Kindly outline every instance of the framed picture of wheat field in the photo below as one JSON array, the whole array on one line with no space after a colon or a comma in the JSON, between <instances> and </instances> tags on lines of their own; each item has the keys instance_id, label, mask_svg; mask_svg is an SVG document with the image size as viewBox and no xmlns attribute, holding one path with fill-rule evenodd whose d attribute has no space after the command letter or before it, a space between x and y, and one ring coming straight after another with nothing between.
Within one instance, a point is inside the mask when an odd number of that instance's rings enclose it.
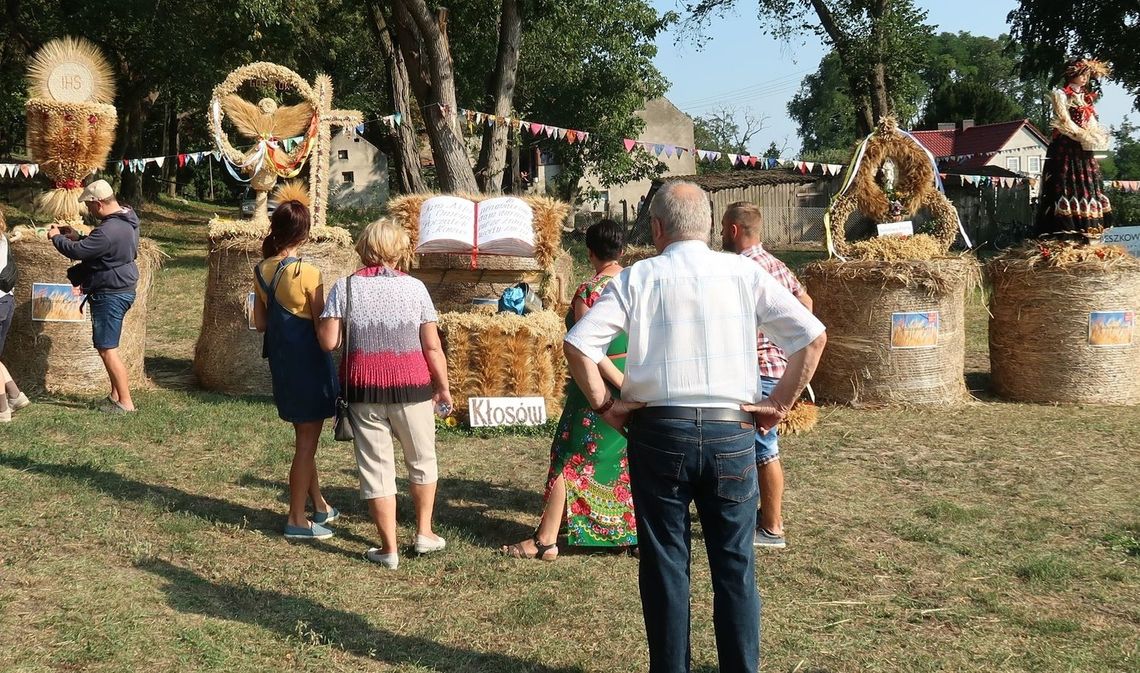
<instances>
[{"instance_id":1,"label":"framed picture of wheat field","mask_svg":"<svg viewBox=\"0 0 1140 673\"><path fill-rule=\"evenodd\" d=\"M46 283L32 283L32 320L39 322L83 322L88 319L84 310L85 296L79 289L68 284Z\"/></svg>"},{"instance_id":2,"label":"framed picture of wheat field","mask_svg":"<svg viewBox=\"0 0 1140 673\"><path fill-rule=\"evenodd\" d=\"M937 347L940 329L940 315L938 311L928 312L898 312L892 313L891 322L891 349L910 349L933 348Z\"/></svg>"},{"instance_id":3,"label":"framed picture of wheat field","mask_svg":"<svg viewBox=\"0 0 1140 673\"><path fill-rule=\"evenodd\" d=\"M1090 346L1099 347L1129 347L1133 342L1135 326L1135 312L1127 310L1114 310L1112 311L1094 311L1089 314L1088 333L1088 342Z\"/></svg>"}]
</instances>

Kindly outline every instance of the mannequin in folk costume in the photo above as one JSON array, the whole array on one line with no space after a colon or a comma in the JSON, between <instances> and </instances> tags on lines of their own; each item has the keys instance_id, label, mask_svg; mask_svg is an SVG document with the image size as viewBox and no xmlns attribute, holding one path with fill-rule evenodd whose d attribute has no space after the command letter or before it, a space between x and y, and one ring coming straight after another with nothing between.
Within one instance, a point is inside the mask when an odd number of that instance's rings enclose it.
<instances>
[{"instance_id":1,"label":"mannequin in folk costume","mask_svg":"<svg viewBox=\"0 0 1140 673\"><path fill-rule=\"evenodd\" d=\"M1098 239L1105 228L1112 226L1112 209L1110 201L1104 193L1101 173L1095 153L1105 152L1108 147L1108 133L1099 125L1094 105L1098 93L1089 90L1090 82L1108 75L1110 71L1107 65L1099 61L1081 58L1071 61L1064 72L1065 86L1051 92L1054 120L1051 125L1054 130L1044 163L1040 199L1036 220L1036 233L1039 237L1062 238L1081 241Z\"/></svg>"}]
</instances>

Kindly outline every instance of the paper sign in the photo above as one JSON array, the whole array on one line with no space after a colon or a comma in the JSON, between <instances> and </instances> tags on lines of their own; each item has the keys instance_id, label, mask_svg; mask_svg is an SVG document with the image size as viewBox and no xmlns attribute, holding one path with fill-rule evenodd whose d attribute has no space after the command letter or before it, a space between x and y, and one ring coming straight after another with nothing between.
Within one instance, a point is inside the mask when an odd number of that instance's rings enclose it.
<instances>
[{"instance_id":1,"label":"paper sign","mask_svg":"<svg viewBox=\"0 0 1140 673\"><path fill-rule=\"evenodd\" d=\"M1094 311L1089 314L1088 333L1088 345L1096 347L1129 347L1133 342L1135 323L1135 311L1117 310L1115 311Z\"/></svg>"},{"instance_id":2,"label":"paper sign","mask_svg":"<svg viewBox=\"0 0 1140 673\"><path fill-rule=\"evenodd\" d=\"M1106 244L1119 245L1125 247L1133 256L1140 257L1140 226L1126 226L1124 227L1113 227L1106 230L1103 235L1102 242Z\"/></svg>"},{"instance_id":3,"label":"paper sign","mask_svg":"<svg viewBox=\"0 0 1140 673\"><path fill-rule=\"evenodd\" d=\"M256 300L256 292L248 292L246 305L248 330L256 330L256 326L254 316L254 308Z\"/></svg>"},{"instance_id":4,"label":"paper sign","mask_svg":"<svg viewBox=\"0 0 1140 673\"><path fill-rule=\"evenodd\" d=\"M911 236L914 234L912 221L901 221L899 222L887 223L877 225L878 237L895 236Z\"/></svg>"},{"instance_id":5,"label":"paper sign","mask_svg":"<svg viewBox=\"0 0 1140 673\"><path fill-rule=\"evenodd\" d=\"M82 322L87 319L83 309L85 305L85 297L79 289L67 284L45 283L32 283L32 320L38 322Z\"/></svg>"},{"instance_id":6,"label":"paper sign","mask_svg":"<svg viewBox=\"0 0 1140 673\"><path fill-rule=\"evenodd\" d=\"M531 426L544 424L547 420L546 401L541 397L473 397L468 399L470 427L487 427L517 425Z\"/></svg>"},{"instance_id":7,"label":"paper sign","mask_svg":"<svg viewBox=\"0 0 1140 673\"><path fill-rule=\"evenodd\" d=\"M938 311L930 312L898 312L892 313L891 331L891 349L920 349L937 347L940 328L940 316Z\"/></svg>"}]
</instances>

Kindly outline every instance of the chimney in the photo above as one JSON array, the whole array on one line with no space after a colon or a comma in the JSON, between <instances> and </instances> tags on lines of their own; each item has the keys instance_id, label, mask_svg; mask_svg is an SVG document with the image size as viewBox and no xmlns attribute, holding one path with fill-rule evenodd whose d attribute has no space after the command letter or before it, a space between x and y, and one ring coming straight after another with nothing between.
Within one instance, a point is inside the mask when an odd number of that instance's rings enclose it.
<instances>
[{"instance_id":1,"label":"chimney","mask_svg":"<svg viewBox=\"0 0 1140 673\"><path fill-rule=\"evenodd\" d=\"M974 119L964 119L960 121L958 126L959 130L964 131L974 126Z\"/></svg>"},{"instance_id":2,"label":"chimney","mask_svg":"<svg viewBox=\"0 0 1140 673\"><path fill-rule=\"evenodd\" d=\"M937 131L951 131L955 130L956 126L954 123L945 122L941 122L937 124Z\"/></svg>"}]
</instances>

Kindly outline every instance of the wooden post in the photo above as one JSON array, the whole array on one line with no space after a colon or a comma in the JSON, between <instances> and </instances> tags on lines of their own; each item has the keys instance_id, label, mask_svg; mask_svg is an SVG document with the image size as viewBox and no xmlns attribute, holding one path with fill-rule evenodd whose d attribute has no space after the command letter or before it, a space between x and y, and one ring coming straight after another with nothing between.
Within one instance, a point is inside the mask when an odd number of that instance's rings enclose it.
<instances>
[{"instance_id":1,"label":"wooden post","mask_svg":"<svg viewBox=\"0 0 1140 673\"><path fill-rule=\"evenodd\" d=\"M332 80L328 75L321 74L316 77L314 89L320 105L316 112L318 119L318 129L312 156L310 170L310 199L311 227L315 229L325 226L327 218L328 186L328 173L331 150L331 127L352 128L362 123L362 112L353 110L332 110L333 93Z\"/></svg>"}]
</instances>

